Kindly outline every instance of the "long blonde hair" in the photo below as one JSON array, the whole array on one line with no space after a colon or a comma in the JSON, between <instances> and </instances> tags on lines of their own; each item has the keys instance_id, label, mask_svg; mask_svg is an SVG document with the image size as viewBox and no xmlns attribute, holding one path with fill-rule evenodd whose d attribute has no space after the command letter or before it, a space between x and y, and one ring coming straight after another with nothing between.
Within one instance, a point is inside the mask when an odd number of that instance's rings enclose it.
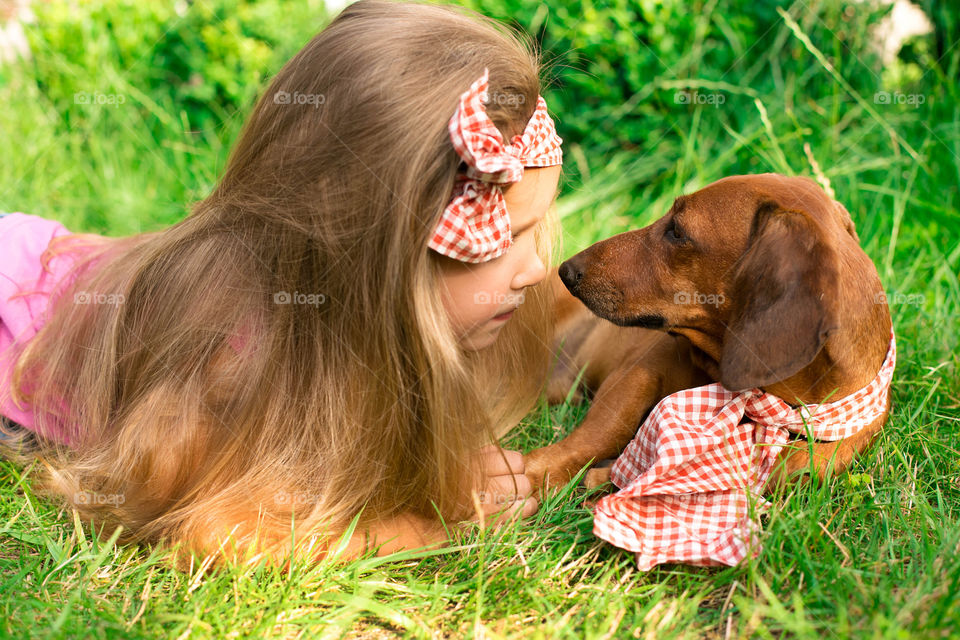
<instances>
[{"instance_id":1,"label":"long blonde hair","mask_svg":"<svg viewBox=\"0 0 960 640\"><path fill-rule=\"evenodd\" d=\"M20 356L15 368L14 397L35 410L44 470L37 486L66 500L108 532L123 524L122 540L177 541L196 553L212 552L230 533L236 550L289 553L292 516L299 542L317 531L338 535L359 512L360 525L404 512L455 519L468 516L469 491L480 472L471 461L474 449L512 427L535 405L551 361L551 293L545 282L527 290L524 303L490 348L472 354L459 349L442 306L437 285L438 262L426 244L452 191L459 161L450 144L447 124L461 93L488 67L491 91L524 98L491 102L487 111L507 140L524 129L540 91L538 56L526 39L477 14L454 8L362 0L348 7L284 66L258 101L232 151L220 183L182 221L163 231L101 240L101 247L77 259L76 279L51 303L49 319ZM554 212L537 231L540 258L552 265L560 248ZM64 254L97 238L77 234L52 241L49 255ZM97 292L118 304L73 304L78 292ZM70 438L70 447L55 443L58 432Z\"/></svg>"}]
</instances>

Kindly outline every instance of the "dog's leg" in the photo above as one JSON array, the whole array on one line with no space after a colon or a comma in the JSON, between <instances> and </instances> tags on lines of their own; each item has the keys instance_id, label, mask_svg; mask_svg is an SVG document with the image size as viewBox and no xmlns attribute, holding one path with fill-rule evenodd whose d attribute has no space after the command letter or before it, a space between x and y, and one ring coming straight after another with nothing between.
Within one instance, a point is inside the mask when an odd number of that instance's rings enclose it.
<instances>
[{"instance_id":1,"label":"dog's leg","mask_svg":"<svg viewBox=\"0 0 960 640\"><path fill-rule=\"evenodd\" d=\"M583 306L564 319L563 326L558 329L553 348L556 360L547 385L546 394L548 404L552 405L564 402L580 375L581 366L578 357L585 341L589 339L600 323L599 319L591 313ZM577 384L577 388L572 391L571 400L573 404L579 404L584 398L584 386L582 382Z\"/></svg>"},{"instance_id":2,"label":"dog's leg","mask_svg":"<svg viewBox=\"0 0 960 640\"><path fill-rule=\"evenodd\" d=\"M532 451L525 455L525 473L536 488L549 490L562 487L589 462L616 457L632 439L646 414L664 395L662 374L634 365L613 370L596 391L590 409L582 424L560 442Z\"/></svg>"},{"instance_id":3,"label":"dog's leg","mask_svg":"<svg viewBox=\"0 0 960 640\"><path fill-rule=\"evenodd\" d=\"M572 404L580 404L584 397L584 391L582 381L578 381L579 371L574 357L570 356L568 352L558 347L553 350L557 355L557 360L552 371L546 387L546 399L549 405L561 404L569 397ZM576 383L577 389L572 389Z\"/></svg>"}]
</instances>

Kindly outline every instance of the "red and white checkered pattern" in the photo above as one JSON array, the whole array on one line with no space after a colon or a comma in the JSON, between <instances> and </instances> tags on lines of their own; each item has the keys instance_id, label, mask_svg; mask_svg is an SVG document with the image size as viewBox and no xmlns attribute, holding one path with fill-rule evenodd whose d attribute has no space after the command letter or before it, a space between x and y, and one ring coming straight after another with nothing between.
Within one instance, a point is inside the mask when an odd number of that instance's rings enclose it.
<instances>
[{"instance_id":1,"label":"red and white checkered pattern","mask_svg":"<svg viewBox=\"0 0 960 640\"><path fill-rule=\"evenodd\" d=\"M717 383L674 393L656 405L611 470L611 481L622 490L599 501L594 510L594 534L614 545L635 553L639 570L648 570L658 563L677 562L695 565L735 565L748 555L760 552L758 514L770 504L760 496L776 459L791 432L830 442L849 437L880 417L885 411L897 355L893 329L884 363L874 380L860 391L834 402L793 408L781 399L758 389L732 393Z\"/></svg>"},{"instance_id":2,"label":"red and white checkered pattern","mask_svg":"<svg viewBox=\"0 0 960 640\"><path fill-rule=\"evenodd\" d=\"M502 255L512 244L510 221L500 186L516 182L522 178L524 167L544 167L562 164L561 138L557 134L542 96L538 96L536 109L523 132L513 137L510 144L506 145L500 132L486 113L484 103L487 99L488 72L485 68L483 75L460 97L460 103L449 124L450 137L454 148L467 166L466 171L458 175L452 199L444 211L429 245L432 249L451 258L472 263L484 262Z\"/></svg>"}]
</instances>

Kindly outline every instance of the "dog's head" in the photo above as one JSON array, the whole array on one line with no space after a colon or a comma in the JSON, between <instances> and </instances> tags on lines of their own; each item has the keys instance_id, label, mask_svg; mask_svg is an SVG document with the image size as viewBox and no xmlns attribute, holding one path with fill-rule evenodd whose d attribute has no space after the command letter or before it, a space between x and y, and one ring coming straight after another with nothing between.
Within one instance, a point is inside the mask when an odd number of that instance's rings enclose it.
<instances>
[{"instance_id":1,"label":"dog's head","mask_svg":"<svg viewBox=\"0 0 960 640\"><path fill-rule=\"evenodd\" d=\"M720 382L734 390L763 386L785 379L809 364L838 325L849 304L867 305L881 289L873 264L862 251L849 213L810 179L765 174L724 178L692 194L679 197L665 216L643 229L623 233L593 245L560 265L559 275L568 289L596 314L621 326L640 326L688 336L718 363ZM861 291L840 291L851 286Z\"/></svg>"}]
</instances>

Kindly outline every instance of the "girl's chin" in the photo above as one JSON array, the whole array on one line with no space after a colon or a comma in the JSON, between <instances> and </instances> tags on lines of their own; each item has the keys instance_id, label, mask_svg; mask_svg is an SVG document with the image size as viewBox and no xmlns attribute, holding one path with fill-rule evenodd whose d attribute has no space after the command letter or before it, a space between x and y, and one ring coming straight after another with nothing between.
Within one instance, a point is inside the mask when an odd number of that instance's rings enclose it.
<instances>
[{"instance_id":1,"label":"girl's chin","mask_svg":"<svg viewBox=\"0 0 960 640\"><path fill-rule=\"evenodd\" d=\"M460 344L463 349L471 351L478 351L491 346L495 343L501 329L505 323L499 322L497 323L490 323L489 328L485 331L481 332L477 332L461 339Z\"/></svg>"}]
</instances>

